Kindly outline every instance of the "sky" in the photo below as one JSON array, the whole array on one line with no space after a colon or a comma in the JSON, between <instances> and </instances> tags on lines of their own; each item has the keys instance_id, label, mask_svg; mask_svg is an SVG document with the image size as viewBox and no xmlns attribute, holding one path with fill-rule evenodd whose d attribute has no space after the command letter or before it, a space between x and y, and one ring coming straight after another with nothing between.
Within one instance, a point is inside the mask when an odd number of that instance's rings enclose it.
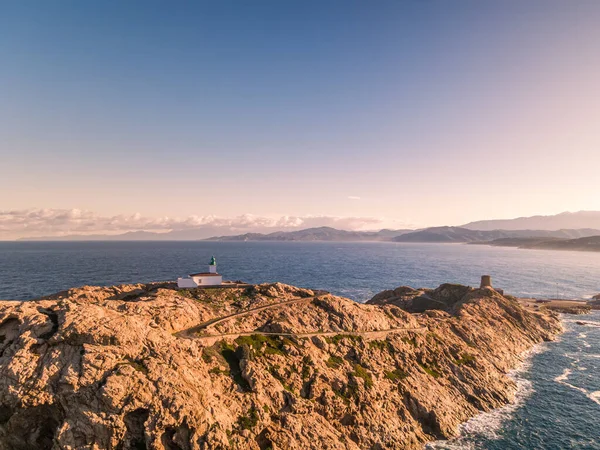
<instances>
[{"instance_id":1,"label":"sky","mask_svg":"<svg viewBox=\"0 0 600 450\"><path fill-rule=\"evenodd\" d=\"M353 229L404 228L461 224L474 220L600 209L600 1L506 0L491 3L478 0L334 1L226 0L209 2L20 0L3 2L0 8L0 239L51 233L122 231L141 229L161 230L228 223L250 230L326 224Z\"/></svg>"}]
</instances>

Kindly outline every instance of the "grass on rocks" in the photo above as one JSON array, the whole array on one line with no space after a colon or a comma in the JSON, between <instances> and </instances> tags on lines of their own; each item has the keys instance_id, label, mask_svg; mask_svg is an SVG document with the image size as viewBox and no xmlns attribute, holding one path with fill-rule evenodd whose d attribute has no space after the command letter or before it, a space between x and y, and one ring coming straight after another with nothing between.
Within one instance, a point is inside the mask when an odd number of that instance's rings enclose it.
<instances>
[{"instance_id":1,"label":"grass on rocks","mask_svg":"<svg viewBox=\"0 0 600 450\"><path fill-rule=\"evenodd\" d=\"M398 369L396 369L392 371L385 371L384 373L384 377L389 380L395 382L400 381L408 377L407 373L397 368Z\"/></svg>"},{"instance_id":2,"label":"grass on rocks","mask_svg":"<svg viewBox=\"0 0 600 450\"><path fill-rule=\"evenodd\" d=\"M441 374L433 368L426 365L422 363L419 363L419 365L426 373L434 378L440 378L441 376Z\"/></svg>"},{"instance_id":3,"label":"grass on rocks","mask_svg":"<svg viewBox=\"0 0 600 450\"><path fill-rule=\"evenodd\" d=\"M342 366L344 361L343 358L339 357L340 356L331 355L327 361L326 360L326 365L331 368L335 368L336 369Z\"/></svg>"},{"instance_id":4,"label":"grass on rocks","mask_svg":"<svg viewBox=\"0 0 600 450\"><path fill-rule=\"evenodd\" d=\"M250 392L251 390L250 386L247 380L242 377L242 373L240 365L240 359L239 352L232 346L223 341L221 347L221 354L225 360L228 365L230 370L230 374L233 379L244 392Z\"/></svg>"},{"instance_id":5,"label":"grass on rocks","mask_svg":"<svg viewBox=\"0 0 600 450\"><path fill-rule=\"evenodd\" d=\"M370 388L374 385L371 373L364 367L362 365L358 364L354 364L354 372L351 373L356 377L361 378L365 381L364 382L365 387Z\"/></svg>"},{"instance_id":6,"label":"grass on rocks","mask_svg":"<svg viewBox=\"0 0 600 450\"><path fill-rule=\"evenodd\" d=\"M246 345L252 349L254 356L275 355L286 356L285 346L295 346L296 344L288 338L275 336L267 336L258 334L254 334L249 336L240 336L234 341L240 346Z\"/></svg>"},{"instance_id":7,"label":"grass on rocks","mask_svg":"<svg viewBox=\"0 0 600 450\"><path fill-rule=\"evenodd\" d=\"M243 415L238 417L238 423L239 427L243 430L251 430L258 424L259 418L258 412L255 407L251 407L247 415Z\"/></svg>"},{"instance_id":8,"label":"grass on rocks","mask_svg":"<svg viewBox=\"0 0 600 450\"><path fill-rule=\"evenodd\" d=\"M340 334L329 337L325 337L326 342L330 344L336 345L340 344L341 341L346 340L356 343L362 342L363 340L362 336L358 335L346 334Z\"/></svg>"},{"instance_id":9,"label":"grass on rocks","mask_svg":"<svg viewBox=\"0 0 600 450\"><path fill-rule=\"evenodd\" d=\"M469 365L473 364L476 360L475 356L469 353L463 353L461 357L454 362L458 365Z\"/></svg>"}]
</instances>

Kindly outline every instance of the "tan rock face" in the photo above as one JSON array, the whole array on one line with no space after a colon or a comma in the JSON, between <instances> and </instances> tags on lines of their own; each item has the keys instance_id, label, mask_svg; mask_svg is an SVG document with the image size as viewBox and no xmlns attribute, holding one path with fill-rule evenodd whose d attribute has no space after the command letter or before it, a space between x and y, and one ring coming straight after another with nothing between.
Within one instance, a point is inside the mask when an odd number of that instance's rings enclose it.
<instances>
[{"instance_id":1,"label":"tan rock face","mask_svg":"<svg viewBox=\"0 0 600 450\"><path fill-rule=\"evenodd\" d=\"M33 302L0 302L0 450L39 449L168 449L374 449L420 448L426 440L453 436L459 424L480 411L500 406L513 398L515 385L505 374L519 362L519 355L536 343L550 339L561 330L557 317L549 312L530 312L492 290L481 290L445 285L435 290L397 290L376 299L378 304L364 305L345 299L280 284L240 289L177 290L171 283L102 288L85 286ZM403 309L422 309L425 304L411 301L426 294L433 302L445 302L445 306L411 314Z\"/></svg>"}]
</instances>

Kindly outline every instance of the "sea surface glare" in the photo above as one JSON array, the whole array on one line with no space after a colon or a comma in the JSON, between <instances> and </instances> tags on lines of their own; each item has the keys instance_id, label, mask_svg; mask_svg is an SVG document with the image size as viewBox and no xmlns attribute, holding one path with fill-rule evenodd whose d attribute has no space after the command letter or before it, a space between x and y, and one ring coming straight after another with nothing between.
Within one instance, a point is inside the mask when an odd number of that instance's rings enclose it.
<instances>
[{"instance_id":1,"label":"sea surface glare","mask_svg":"<svg viewBox=\"0 0 600 450\"><path fill-rule=\"evenodd\" d=\"M444 282L478 285L481 274L492 274L494 285L515 296L581 299L600 293L600 253L546 251L466 245L375 243L225 242L0 242L0 299L26 300L82 285L106 285L171 280L186 274L205 270L212 255L217 258L219 272L227 279L258 283L278 281L298 286L325 290L362 302L378 292L404 285L415 287L435 287ZM558 450L567 449L600 449L600 310L586 316L563 316L563 322L567 330L557 341L537 346L513 375L519 387L516 404L480 415L463 425L461 437L453 441L430 444L428 448L505 450L528 449ZM578 325L576 321L584 321L588 325Z\"/></svg>"}]
</instances>

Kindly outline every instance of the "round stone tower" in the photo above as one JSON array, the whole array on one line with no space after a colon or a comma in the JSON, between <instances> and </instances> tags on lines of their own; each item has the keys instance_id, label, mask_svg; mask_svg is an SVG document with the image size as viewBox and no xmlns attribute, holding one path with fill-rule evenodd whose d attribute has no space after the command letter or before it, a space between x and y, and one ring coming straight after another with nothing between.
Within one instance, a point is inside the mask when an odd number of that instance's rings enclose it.
<instances>
[{"instance_id":1,"label":"round stone tower","mask_svg":"<svg viewBox=\"0 0 600 450\"><path fill-rule=\"evenodd\" d=\"M490 275L482 275L481 280L480 288L485 288L490 287L488 288L493 288L492 284L492 280Z\"/></svg>"}]
</instances>

